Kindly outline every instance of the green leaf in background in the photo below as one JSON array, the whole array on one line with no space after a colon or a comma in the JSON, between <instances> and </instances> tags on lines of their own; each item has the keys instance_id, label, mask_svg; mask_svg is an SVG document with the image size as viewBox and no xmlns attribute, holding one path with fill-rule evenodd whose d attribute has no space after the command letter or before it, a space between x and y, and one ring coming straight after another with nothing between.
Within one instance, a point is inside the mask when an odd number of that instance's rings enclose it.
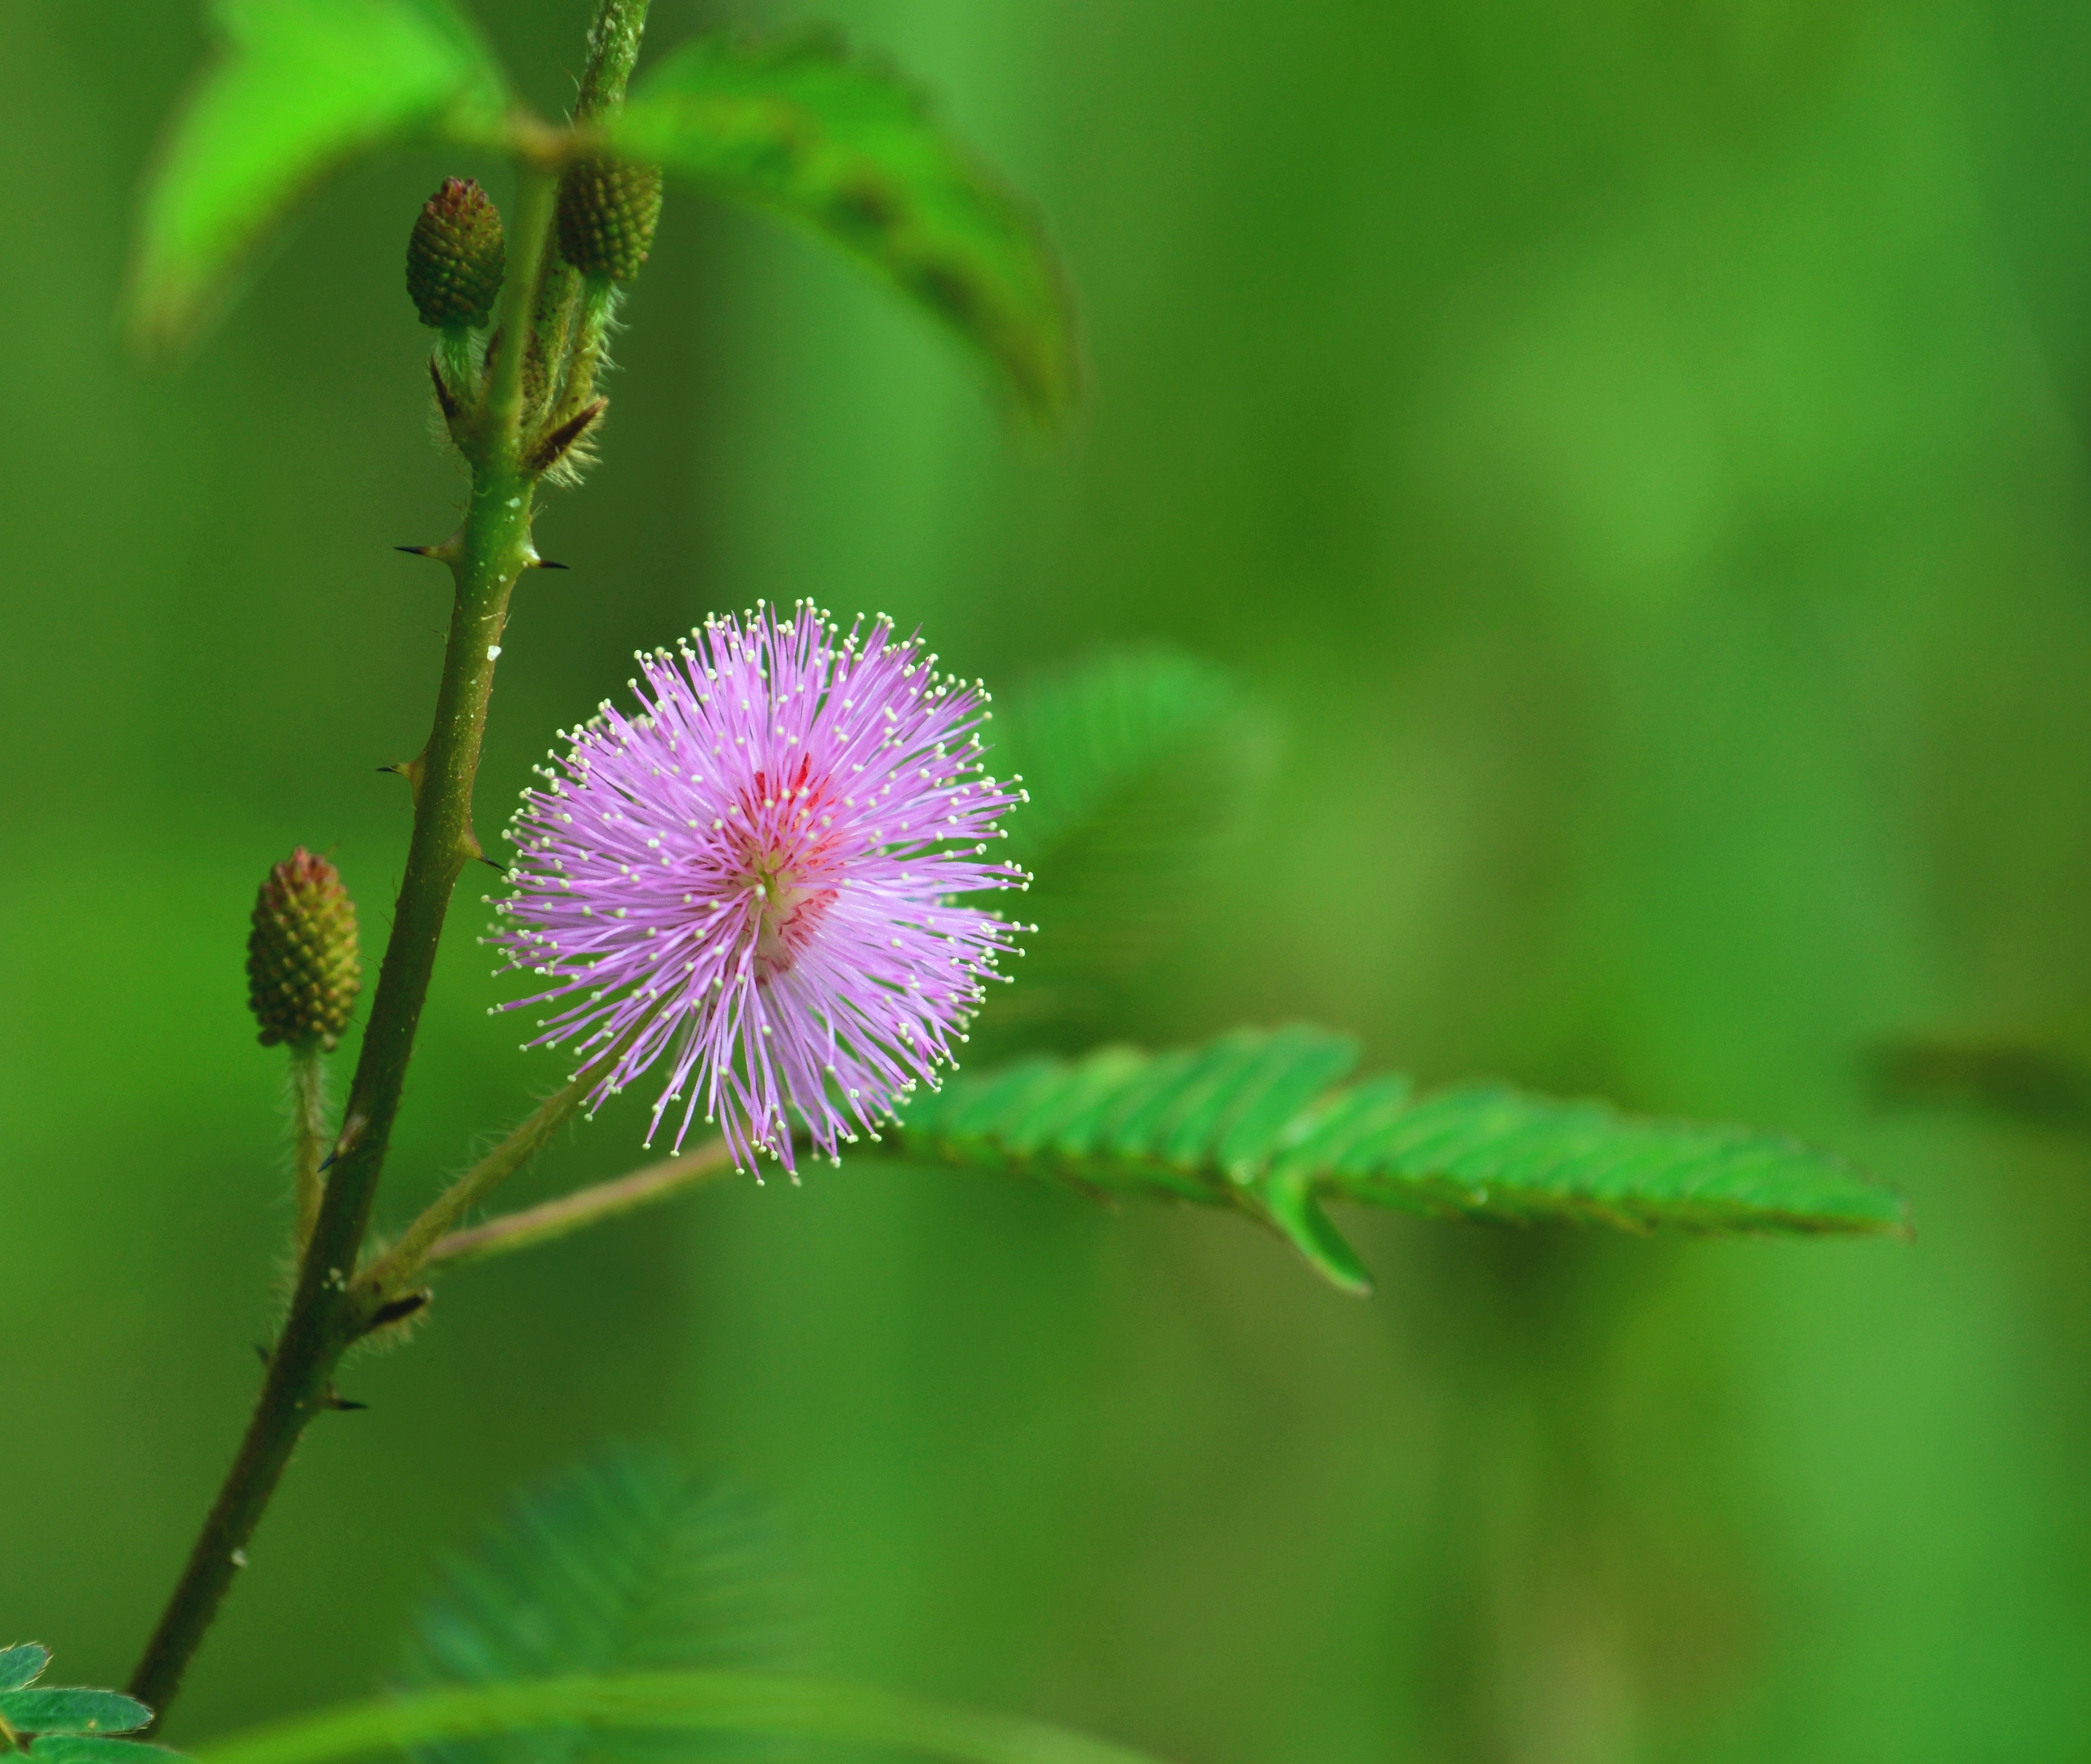
<instances>
[{"instance_id":1,"label":"green leaf in background","mask_svg":"<svg viewBox=\"0 0 2091 1764\"><path fill-rule=\"evenodd\" d=\"M450 1563L416 1616L401 1677L415 1689L674 1668L759 1667L770 1671L803 1668L803 1623L770 1520L749 1499L714 1480L692 1476L664 1455L614 1446L517 1499L470 1553ZM424 1745L422 1755L451 1764L563 1764L579 1750L622 1759L659 1753L660 1736L629 1729L599 1738L571 1731L541 1730L486 1740ZM679 1734L671 1747L680 1756L695 1756L691 1736Z\"/></svg>"},{"instance_id":2,"label":"green leaf in background","mask_svg":"<svg viewBox=\"0 0 2091 1764\"><path fill-rule=\"evenodd\" d=\"M916 91L886 68L847 52L831 35L801 32L766 40L739 33L705 36L685 43L636 84L622 113L605 125L610 146L625 157L662 166L718 195L778 211L845 248L985 353L1033 414L1050 420L1071 403L1076 379L1073 315L1066 285L1035 218L937 123Z\"/></svg>"},{"instance_id":3,"label":"green leaf in background","mask_svg":"<svg viewBox=\"0 0 2091 1764\"><path fill-rule=\"evenodd\" d=\"M996 996L990 1024L998 1029L1063 1015L1138 964L1191 917L1213 862L1242 830L1270 774L1278 742L1274 721L1227 671L1178 650L1156 648L1110 653L1025 685L998 702L988 735L994 770L1022 777L1029 800L1009 819L1010 835L998 854L1033 869L1036 879L1021 911L1041 927L1024 966L1023 986Z\"/></svg>"},{"instance_id":4,"label":"green leaf in background","mask_svg":"<svg viewBox=\"0 0 2091 1764\"><path fill-rule=\"evenodd\" d=\"M1013 860L1035 865L1048 862L1129 796L1140 791L1160 770L1223 745L1225 762L1248 783L1267 769L1271 727L1229 672L1179 650L1158 648L1110 652L1025 686L998 709L993 731L998 768L1021 771L1031 799L1012 822L1005 851ZM1195 825L1166 829L1171 845L1225 818L1205 805ZM1239 786L1222 796L1222 809L1238 811L1242 794Z\"/></svg>"},{"instance_id":5,"label":"green leaf in background","mask_svg":"<svg viewBox=\"0 0 2091 1764\"><path fill-rule=\"evenodd\" d=\"M684 1736L733 1732L872 1745L956 1764L1156 1764L1145 1754L1041 1723L963 1710L854 1685L751 1673L645 1673L607 1679L577 1678L468 1688L342 1706L215 1741L198 1754L203 1764L318 1764L446 1741L566 1728L588 1734L592 1742L614 1732L635 1730Z\"/></svg>"},{"instance_id":6,"label":"green leaf in background","mask_svg":"<svg viewBox=\"0 0 2091 1764\"><path fill-rule=\"evenodd\" d=\"M70 1735L118 1734L137 1731L149 1724L153 1713L144 1704L114 1691L74 1689L28 1689L0 1693L0 1716L15 1729L33 1732Z\"/></svg>"},{"instance_id":7,"label":"green leaf in background","mask_svg":"<svg viewBox=\"0 0 2091 1764\"><path fill-rule=\"evenodd\" d=\"M183 1755L167 1749L137 1740L81 1735L47 1734L38 1736L29 1748L29 1756L46 1764L168 1764Z\"/></svg>"},{"instance_id":8,"label":"green leaf in background","mask_svg":"<svg viewBox=\"0 0 2091 1764\"><path fill-rule=\"evenodd\" d=\"M212 15L222 45L175 122L146 194L131 295L131 324L140 343L157 353L177 350L195 339L231 301L261 240L324 176L357 156L412 134L439 129L454 139L484 140L498 136L506 101L504 79L471 30L442 0L218 0Z\"/></svg>"},{"instance_id":9,"label":"green leaf in background","mask_svg":"<svg viewBox=\"0 0 2091 1764\"><path fill-rule=\"evenodd\" d=\"M1625 1117L1599 1102L1554 1102L1489 1084L1417 1096L1409 1080L1389 1075L1335 1088L1356 1061L1356 1043L1308 1026L1236 1031L1202 1046L1159 1054L1107 1046L1076 1061L1030 1059L988 1076L951 1077L938 1092L917 1094L881 1143L886 1153L1058 1180L1091 1192L1148 1195L1234 1207L1275 1227L1332 1283L1353 1293L1369 1291L1369 1275L1320 1209L1331 1197L1425 1214L1525 1221L1554 1217L1642 1230L1665 1225L1702 1232L1896 1233L1905 1228L1903 1204L1839 1158L1782 1136L1734 1128Z\"/></svg>"}]
</instances>

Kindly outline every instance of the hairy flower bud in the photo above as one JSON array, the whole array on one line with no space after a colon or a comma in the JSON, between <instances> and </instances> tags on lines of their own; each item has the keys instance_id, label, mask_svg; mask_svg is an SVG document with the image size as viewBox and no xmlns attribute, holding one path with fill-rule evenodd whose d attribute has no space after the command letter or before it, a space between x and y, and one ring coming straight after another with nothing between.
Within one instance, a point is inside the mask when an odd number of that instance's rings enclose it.
<instances>
[{"instance_id":1,"label":"hairy flower bud","mask_svg":"<svg viewBox=\"0 0 2091 1764\"><path fill-rule=\"evenodd\" d=\"M360 989L360 971L355 908L333 864L300 847L272 869L259 891L252 917L247 964L251 1008L260 1024L262 1045L320 1043L330 1050L336 1045Z\"/></svg>"},{"instance_id":2,"label":"hairy flower bud","mask_svg":"<svg viewBox=\"0 0 2091 1764\"><path fill-rule=\"evenodd\" d=\"M412 229L407 248L407 285L422 322L429 326L480 328L491 322L505 270L505 240L502 221L496 205L474 179L450 178L425 204Z\"/></svg>"},{"instance_id":3,"label":"hairy flower bud","mask_svg":"<svg viewBox=\"0 0 2091 1764\"><path fill-rule=\"evenodd\" d=\"M571 166L562 179L557 197L556 219L558 248L564 259L588 277L627 282L636 276L650 250L662 202L662 177L659 168L639 166L611 160L584 160Z\"/></svg>"}]
</instances>

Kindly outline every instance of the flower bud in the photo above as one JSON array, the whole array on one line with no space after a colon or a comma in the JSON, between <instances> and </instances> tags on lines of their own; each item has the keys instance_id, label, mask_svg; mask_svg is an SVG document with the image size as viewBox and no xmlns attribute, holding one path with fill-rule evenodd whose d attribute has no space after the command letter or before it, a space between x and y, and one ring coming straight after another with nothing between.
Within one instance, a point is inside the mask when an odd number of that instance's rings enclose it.
<instances>
[{"instance_id":1,"label":"flower bud","mask_svg":"<svg viewBox=\"0 0 2091 1764\"><path fill-rule=\"evenodd\" d=\"M563 177L558 193L556 214L558 242L562 257L588 277L627 282L635 278L650 250L662 205L663 179L659 168L635 166L613 160L593 159L575 162Z\"/></svg>"},{"instance_id":2,"label":"flower bud","mask_svg":"<svg viewBox=\"0 0 2091 1764\"><path fill-rule=\"evenodd\" d=\"M360 968L355 908L333 864L300 847L272 869L257 895L248 945L249 1005L261 1028L261 1044L321 1045L330 1050L337 1043L360 988Z\"/></svg>"},{"instance_id":3,"label":"flower bud","mask_svg":"<svg viewBox=\"0 0 2091 1764\"><path fill-rule=\"evenodd\" d=\"M413 227L407 248L407 286L423 323L430 326L481 328L491 322L505 270L505 238L499 210L475 179L450 178L425 204Z\"/></svg>"}]
</instances>

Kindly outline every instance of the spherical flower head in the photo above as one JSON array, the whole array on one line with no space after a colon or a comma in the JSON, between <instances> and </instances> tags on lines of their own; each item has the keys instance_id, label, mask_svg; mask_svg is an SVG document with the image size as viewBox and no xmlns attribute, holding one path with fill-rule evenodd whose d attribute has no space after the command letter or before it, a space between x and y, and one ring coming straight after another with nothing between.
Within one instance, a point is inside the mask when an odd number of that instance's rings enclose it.
<instances>
[{"instance_id":1,"label":"spherical flower head","mask_svg":"<svg viewBox=\"0 0 2091 1764\"><path fill-rule=\"evenodd\" d=\"M985 774L981 761L986 694L938 673L916 640L898 641L887 619L842 629L805 603L708 622L675 653L642 653L636 715L605 705L525 798L510 835L520 850L494 937L515 965L552 981L550 988L506 1008L550 1005L534 1045L571 1044L597 1074L591 1107L660 1063L666 1072L649 1139L673 1110L678 1149L701 1108L744 1166L764 1149L794 1171L794 1132L830 1158L946 1063L1020 926L959 898L1026 886L1023 872L986 856L1020 789Z\"/></svg>"}]
</instances>

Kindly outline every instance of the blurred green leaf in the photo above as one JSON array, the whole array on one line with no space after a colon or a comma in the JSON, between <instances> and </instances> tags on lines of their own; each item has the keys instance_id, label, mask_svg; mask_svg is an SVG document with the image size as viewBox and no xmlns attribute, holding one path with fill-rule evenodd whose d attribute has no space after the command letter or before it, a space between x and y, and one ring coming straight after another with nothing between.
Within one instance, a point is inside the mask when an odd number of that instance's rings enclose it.
<instances>
[{"instance_id":1,"label":"blurred green leaf","mask_svg":"<svg viewBox=\"0 0 2091 1764\"><path fill-rule=\"evenodd\" d=\"M442 0L218 0L212 12L222 45L175 119L146 194L130 300L132 331L143 347L162 353L186 346L229 304L261 241L322 178L356 157L410 135L438 129L455 139L482 140L498 136L506 102L504 79L471 28Z\"/></svg>"},{"instance_id":2,"label":"blurred green leaf","mask_svg":"<svg viewBox=\"0 0 2091 1764\"><path fill-rule=\"evenodd\" d=\"M43 1689L0 1693L0 1714L12 1727L32 1732L72 1735L125 1733L143 1728L151 1722L153 1712L142 1703L114 1691L79 1689Z\"/></svg>"},{"instance_id":3,"label":"blurred green leaf","mask_svg":"<svg viewBox=\"0 0 2091 1764\"><path fill-rule=\"evenodd\" d=\"M1886 1101L1912 1105L1955 1105L2049 1126L2082 1129L2091 1125L2091 1064L2074 1051L2025 1040L1908 1040L1873 1049L1870 1061L1878 1089Z\"/></svg>"},{"instance_id":4,"label":"blurred green leaf","mask_svg":"<svg viewBox=\"0 0 2091 1764\"><path fill-rule=\"evenodd\" d=\"M621 114L605 124L609 144L622 156L663 167L722 196L778 211L842 246L987 355L1033 414L1050 420L1071 403L1076 380L1073 316L1067 287L1034 216L936 122L920 94L889 69L848 51L830 34L801 32L767 39L739 33L709 35L685 43L638 84Z\"/></svg>"},{"instance_id":5,"label":"blurred green leaf","mask_svg":"<svg viewBox=\"0 0 2091 1764\"><path fill-rule=\"evenodd\" d=\"M684 1735L732 1732L870 1745L960 1764L1153 1764L1143 1754L1045 1724L962 1710L859 1686L753 1674L690 1672L557 1680L469 1688L341 1706L214 1742L198 1754L205 1764L317 1764L440 1741L564 1728L595 1736L632 1729Z\"/></svg>"},{"instance_id":6,"label":"blurred green leaf","mask_svg":"<svg viewBox=\"0 0 2091 1764\"><path fill-rule=\"evenodd\" d=\"M1225 821L1240 805L1241 788L1266 769L1258 750L1270 745L1270 727L1229 672L1179 650L1159 648L1110 652L1020 689L998 712L993 730L998 764L1021 773L1031 799L1014 817L1005 852L1012 860L1035 865L1050 861L1163 769L1223 746L1238 781L1222 798L1191 804L1192 814L1166 830L1171 846Z\"/></svg>"},{"instance_id":7,"label":"blurred green leaf","mask_svg":"<svg viewBox=\"0 0 2091 1764\"><path fill-rule=\"evenodd\" d=\"M607 1448L515 1500L470 1553L450 1562L416 1618L402 1678L414 1688L670 1668L800 1667L800 1623L769 1521L751 1501L714 1480L694 1477L663 1455L620 1447ZM424 1755L458 1764L561 1764L582 1747L584 1736L569 1729L422 1747ZM591 1756L645 1752L649 1735L626 1732L587 1740ZM674 1749L688 1756L692 1742L684 1735Z\"/></svg>"},{"instance_id":8,"label":"blurred green leaf","mask_svg":"<svg viewBox=\"0 0 2091 1764\"><path fill-rule=\"evenodd\" d=\"M997 997L991 1024L999 1028L1063 1014L1135 966L1185 922L1214 860L1242 830L1270 772L1278 744L1274 722L1227 671L1182 652L1160 647L1109 653L1020 688L997 705L989 733L994 768L1022 778L1029 800L1007 819L1011 834L998 854L1033 869L1035 878L1021 912L1041 927L1025 965L1023 986Z\"/></svg>"},{"instance_id":9,"label":"blurred green leaf","mask_svg":"<svg viewBox=\"0 0 2091 1764\"><path fill-rule=\"evenodd\" d=\"M1666 1225L1701 1232L1899 1232L1904 1207L1839 1158L1781 1136L1734 1128L1624 1117L1602 1102L1550 1101L1494 1085L1460 1087L1419 1098L1408 1079L1390 1075L1332 1089L1356 1061L1356 1043L1308 1026L1237 1030L1203 1046L1155 1055L1115 1046L1072 1061L1033 1058L987 1076L953 1076L937 1092L917 1095L881 1144L887 1153L1056 1180L1087 1191L1153 1196L1234 1207L1275 1227L1325 1276L1347 1292L1368 1292L1370 1278L1319 1208L1332 1197L1424 1214L1524 1221L1555 1217L1641 1230Z\"/></svg>"},{"instance_id":10,"label":"blurred green leaf","mask_svg":"<svg viewBox=\"0 0 2091 1764\"><path fill-rule=\"evenodd\" d=\"M166 1764L183 1756L170 1749L133 1740L79 1735L48 1734L39 1736L29 1748L30 1756L47 1764Z\"/></svg>"},{"instance_id":11,"label":"blurred green leaf","mask_svg":"<svg viewBox=\"0 0 2091 1764\"><path fill-rule=\"evenodd\" d=\"M30 1684L46 1668L50 1657L48 1650L37 1644L28 1643L11 1646L0 1651L0 1691L14 1691Z\"/></svg>"}]
</instances>

